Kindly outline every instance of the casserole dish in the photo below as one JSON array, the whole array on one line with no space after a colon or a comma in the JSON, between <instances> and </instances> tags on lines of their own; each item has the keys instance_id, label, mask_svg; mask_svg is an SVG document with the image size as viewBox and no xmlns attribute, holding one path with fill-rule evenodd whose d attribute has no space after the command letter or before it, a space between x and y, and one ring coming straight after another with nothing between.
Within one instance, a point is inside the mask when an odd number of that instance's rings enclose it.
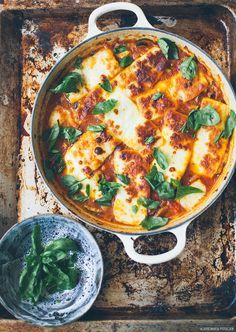
<instances>
[{"instance_id":1,"label":"casserole dish","mask_svg":"<svg viewBox=\"0 0 236 332\"><path fill-rule=\"evenodd\" d=\"M183 38L155 29L149 24L140 8L133 4L127 3L115 3L100 7L91 14L89 20L88 36L86 40L66 54L56 65L50 72L40 90L34 108L32 122L32 130L31 134L34 154L40 172L50 189L63 205L82 220L91 224L97 227L117 234L123 242L128 255L134 260L141 263L154 264L165 262L175 257L183 250L186 240L186 229L189 223L213 203L223 190L228 182L233 173L235 164L235 133L231 140L227 162L214 189L203 203L183 216L157 230L149 232L142 230L135 230L126 226L104 223L100 222L82 211L80 211L53 185L46 180L43 168L39 141L42 133L42 120L43 106L47 99L46 93L51 86L53 82L59 75L65 67L69 65L73 59L87 49L94 50L100 42L119 37L125 39L131 36L138 39L156 36L159 38L169 38L182 48L187 47L189 51L195 54L210 69L212 74L220 83L227 104L232 110L235 106L235 96L231 86L218 66L211 60L209 56L197 47ZM164 254L152 256L142 255L136 253L133 247L133 243L136 237L142 235L159 233L165 231L170 231L177 237L177 243L174 249ZM137 22L134 27L128 29L126 28L103 33L96 27L96 21L98 17L108 12L121 9L133 11L137 17Z\"/></svg>"}]
</instances>

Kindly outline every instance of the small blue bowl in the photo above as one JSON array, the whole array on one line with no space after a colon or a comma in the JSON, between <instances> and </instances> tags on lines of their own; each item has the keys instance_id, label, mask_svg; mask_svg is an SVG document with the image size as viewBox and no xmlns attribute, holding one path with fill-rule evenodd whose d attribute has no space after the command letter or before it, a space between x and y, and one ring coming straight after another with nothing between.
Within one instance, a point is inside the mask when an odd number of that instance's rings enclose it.
<instances>
[{"instance_id":1,"label":"small blue bowl","mask_svg":"<svg viewBox=\"0 0 236 332\"><path fill-rule=\"evenodd\" d=\"M0 302L9 312L17 318L39 326L60 326L78 319L88 311L94 302L99 292L103 276L103 262L100 250L95 240L86 228L68 218L58 215L40 215L28 219L20 223L13 226L2 238L0 242ZM41 227L41 237L43 244L62 237L68 237L76 241L79 245L78 259L76 265L80 270L80 278L76 287L73 289L51 295L42 301L34 305L27 301L21 300L19 293L19 277L24 265L24 256L30 253L31 245L31 236L33 228L38 223Z\"/></svg>"}]
</instances>

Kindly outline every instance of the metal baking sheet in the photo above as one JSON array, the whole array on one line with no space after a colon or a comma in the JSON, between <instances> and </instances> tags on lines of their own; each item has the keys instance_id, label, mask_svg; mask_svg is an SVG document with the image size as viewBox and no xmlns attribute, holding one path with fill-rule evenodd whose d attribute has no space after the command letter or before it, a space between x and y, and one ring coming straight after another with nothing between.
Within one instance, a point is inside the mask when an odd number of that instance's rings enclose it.
<instances>
[{"instance_id":1,"label":"metal baking sheet","mask_svg":"<svg viewBox=\"0 0 236 332\"><path fill-rule=\"evenodd\" d=\"M57 213L69 215L67 211L59 205L48 191L36 169L32 155L29 136L31 115L34 100L41 83L52 66L65 52L83 40L86 34L88 17L95 5L87 1L74 2L70 7L63 0L56 3L49 10L50 0L47 8L39 2L35 5L28 1L6 1L0 13L0 57L1 61L0 100L0 121L1 125L0 138L0 233L4 234L11 225L33 215L41 213ZM93 307L83 320L98 319L133 319L192 318L222 318L225 322L235 314L234 300L235 296L234 257L235 184L235 177L223 194L211 208L189 226L187 234L187 243L184 252L175 260L161 265L149 266L136 263L130 260L125 253L122 244L116 236L88 227L98 241L104 258L105 274L102 289ZM150 1L143 8L150 22L156 27L179 34L191 40L208 52L222 68L227 76L233 81L236 73L236 54L234 5L230 6L215 2L202 5L195 1L191 4L181 1L165 4L161 2ZM169 233L138 239L136 245L139 252L152 254L165 252L175 245L175 237ZM104 30L133 25L135 17L125 12L117 12L116 14L102 17L99 21L99 27ZM0 317L5 318L10 317L4 309L0 309ZM142 0L134 2L143 5Z\"/></svg>"}]
</instances>

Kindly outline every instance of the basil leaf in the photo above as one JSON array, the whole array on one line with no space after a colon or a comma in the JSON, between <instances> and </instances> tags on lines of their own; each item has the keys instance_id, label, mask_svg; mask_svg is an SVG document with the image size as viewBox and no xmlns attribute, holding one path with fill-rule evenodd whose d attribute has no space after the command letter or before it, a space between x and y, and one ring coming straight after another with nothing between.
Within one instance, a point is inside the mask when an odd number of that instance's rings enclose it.
<instances>
[{"instance_id":1,"label":"basil leaf","mask_svg":"<svg viewBox=\"0 0 236 332\"><path fill-rule=\"evenodd\" d=\"M62 172L65 167L66 166L64 161L62 157L62 155L60 151L56 150L52 149L54 150L52 150L48 152L49 162L50 167L54 173L59 174Z\"/></svg>"},{"instance_id":2,"label":"basil leaf","mask_svg":"<svg viewBox=\"0 0 236 332\"><path fill-rule=\"evenodd\" d=\"M196 110L192 110L189 114L187 122L187 127L192 129L192 130L196 131L200 129L201 125L198 120L199 109L194 109Z\"/></svg>"},{"instance_id":3,"label":"basil leaf","mask_svg":"<svg viewBox=\"0 0 236 332\"><path fill-rule=\"evenodd\" d=\"M121 186L122 185L116 182L110 182L105 179L103 176L99 183L99 191L101 191L103 195L104 196L100 198L95 200L95 203L105 206L110 206L111 204L112 198L116 195L117 191Z\"/></svg>"},{"instance_id":4,"label":"basil leaf","mask_svg":"<svg viewBox=\"0 0 236 332\"><path fill-rule=\"evenodd\" d=\"M133 205L131 208L132 211L135 215L138 211L138 206L137 205Z\"/></svg>"},{"instance_id":5,"label":"basil leaf","mask_svg":"<svg viewBox=\"0 0 236 332\"><path fill-rule=\"evenodd\" d=\"M221 138L224 138L224 130L222 131L221 132L215 139L214 142L215 144L219 142Z\"/></svg>"},{"instance_id":6,"label":"basil leaf","mask_svg":"<svg viewBox=\"0 0 236 332\"><path fill-rule=\"evenodd\" d=\"M47 245L46 244L44 254L47 252L59 250L66 252L71 251L78 251L79 247L77 243L73 240L68 238L60 238L62 239L58 239L51 242Z\"/></svg>"},{"instance_id":7,"label":"basil leaf","mask_svg":"<svg viewBox=\"0 0 236 332\"><path fill-rule=\"evenodd\" d=\"M163 173L159 172L158 171L156 165L154 165L151 169L149 173L145 176L146 181L147 181L153 190L156 190L159 185L163 182L164 182L164 177Z\"/></svg>"},{"instance_id":8,"label":"basil leaf","mask_svg":"<svg viewBox=\"0 0 236 332\"><path fill-rule=\"evenodd\" d=\"M183 62L182 63L180 66L180 70L184 78L191 80L196 76L197 72L197 65L194 59L194 56L191 56Z\"/></svg>"},{"instance_id":9,"label":"basil leaf","mask_svg":"<svg viewBox=\"0 0 236 332\"><path fill-rule=\"evenodd\" d=\"M131 182L130 181L129 177L123 174L115 174L118 179L123 183L127 185Z\"/></svg>"},{"instance_id":10,"label":"basil leaf","mask_svg":"<svg viewBox=\"0 0 236 332\"><path fill-rule=\"evenodd\" d=\"M152 144L155 140L156 139L152 136L150 136L145 139L145 144Z\"/></svg>"},{"instance_id":11,"label":"basil leaf","mask_svg":"<svg viewBox=\"0 0 236 332\"><path fill-rule=\"evenodd\" d=\"M84 181L82 180L77 180L74 176L70 175L66 175L66 176L61 177L61 181L62 185L68 189L68 195L71 196L73 195L82 188L82 186L81 181Z\"/></svg>"},{"instance_id":12,"label":"basil leaf","mask_svg":"<svg viewBox=\"0 0 236 332\"><path fill-rule=\"evenodd\" d=\"M187 133L192 130L192 131L196 131L200 129L202 125L209 126L213 126L219 123L220 121L220 117L218 113L211 105L207 105L205 108L201 109L197 109L193 110L189 113L187 121L180 130L182 132L187 132Z\"/></svg>"},{"instance_id":13,"label":"basil leaf","mask_svg":"<svg viewBox=\"0 0 236 332\"><path fill-rule=\"evenodd\" d=\"M41 230L40 231L40 226L38 223L34 228L31 236L32 244L32 248L31 253L35 255L40 255L43 250L43 247L41 243L41 238L40 234Z\"/></svg>"},{"instance_id":14,"label":"basil leaf","mask_svg":"<svg viewBox=\"0 0 236 332\"><path fill-rule=\"evenodd\" d=\"M120 63L120 67L124 68L128 66L134 61L132 57L130 56L126 56L121 59L119 65Z\"/></svg>"},{"instance_id":15,"label":"basil leaf","mask_svg":"<svg viewBox=\"0 0 236 332\"><path fill-rule=\"evenodd\" d=\"M121 186L122 185L116 182L110 182L105 179L105 177L101 177L103 178L99 181L99 191L101 191L103 195L110 194L112 194L113 197Z\"/></svg>"},{"instance_id":16,"label":"basil leaf","mask_svg":"<svg viewBox=\"0 0 236 332\"><path fill-rule=\"evenodd\" d=\"M103 102L99 102L95 107L92 112L92 114L96 115L98 114L102 114L110 112L116 105L118 101L114 99L108 99L108 100Z\"/></svg>"},{"instance_id":17,"label":"basil leaf","mask_svg":"<svg viewBox=\"0 0 236 332\"><path fill-rule=\"evenodd\" d=\"M114 49L113 52L115 54L117 54L127 51L127 47L124 45L120 45Z\"/></svg>"},{"instance_id":18,"label":"basil leaf","mask_svg":"<svg viewBox=\"0 0 236 332\"><path fill-rule=\"evenodd\" d=\"M28 288L30 283L32 279L33 271L37 268L38 270L38 263L36 266L34 265L30 267L27 266L27 267L23 269L20 275L19 280L19 290L20 294L23 299L27 299Z\"/></svg>"},{"instance_id":19,"label":"basil leaf","mask_svg":"<svg viewBox=\"0 0 236 332\"><path fill-rule=\"evenodd\" d=\"M48 270L49 272L55 280L55 287L54 291L61 291L73 289L76 285L74 282L74 280L72 281L69 276L65 273L58 267L56 265L52 264L53 265L47 265Z\"/></svg>"},{"instance_id":20,"label":"basil leaf","mask_svg":"<svg viewBox=\"0 0 236 332\"><path fill-rule=\"evenodd\" d=\"M157 192L160 199L163 200L171 200L175 198L175 190L172 184L168 182L164 181L166 182L162 182L156 189L156 193Z\"/></svg>"},{"instance_id":21,"label":"basil leaf","mask_svg":"<svg viewBox=\"0 0 236 332\"><path fill-rule=\"evenodd\" d=\"M168 220L169 219L164 217L148 216L141 222L142 227L148 230L150 230L158 228L163 226L167 224Z\"/></svg>"},{"instance_id":22,"label":"basil leaf","mask_svg":"<svg viewBox=\"0 0 236 332\"><path fill-rule=\"evenodd\" d=\"M63 127L62 129L61 127L60 135L69 141L69 143L73 144L77 139L81 134L82 136L82 131L78 129L71 127Z\"/></svg>"},{"instance_id":23,"label":"basil leaf","mask_svg":"<svg viewBox=\"0 0 236 332\"><path fill-rule=\"evenodd\" d=\"M59 121L57 121L57 123L51 128L45 131L44 130L43 136L43 140L47 141L49 143L48 150L50 151L54 146L56 142L60 132L60 128Z\"/></svg>"},{"instance_id":24,"label":"basil leaf","mask_svg":"<svg viewBox=\"0 0 236 332\"><path fill-rule=\"evenodd\" d=\"M137 204L144 206L145 208L152 209L156 209L160 206L160 202L158 201L153 200L148 198L143 197L139 197L137 202L139 203Z\"/></svg>"},{"instance_id":25,"label":"basil leaf","mask_svg":"<svg viewBox=\"0 0 236 332\"><path fill-rule=\"evenodd\" d=\"M185 186L179 185L178 187L177 185L176 195L176 199L179 199L187 195L195 193L200 193L204 192L200 189L195 187L189 186Z\"/></svg>"},{"instance_id":26,"label":"basil leaf","mask_svg":"<svg viewBox=\"0 0 236 332\"><path fill-rule=\"evenodd\" d=\"M166 157L163 152L156 148L154 148L154 151L153 155L158 164L163 170L167 169L168 165L168 162Z\"/></svg>"},{"instance_id":27,"label":"basil leaf","mask_svg":"<svg viewBox=\"0 0 236 332\"><path fill-rule=\"evenodd\" d=\"M60 249L56 249L56 250L43 251L45 252L41 255L42 259L42 263L45 264L54 263L62 260L66 258L67 258L67 252Z\"/></svg>"},{"instance_id":28,"label":"basil leaf","mask_svg":"<svg viewBox=\"0 0 236 332\"><path fill-rule=\"evenodd\" d=\"M204 108L200 110L199 111L197 114L197 120L200 125L211 126L213 126L219 123L220 121L220 117L217 111L209 104Z\"/></svg>"},{"instance_id":29,"label":"basil leaf","mask_svg":"<svg viewBox=\"0 0 236 332\"><path fill-rule=\"evenodd\" d=\"M102 132L106 127L105 125L101 124L99 125L92 125L87 127L87 130L91 132Z\"/></svg>"},{"instance_id":30,"label":"basil leaf","mask_svg":"<svg viewBox=\"0 0 236 332\"><path fill-rule=\"evenodd\" d=\"M62 181L63 186L68 187L69 187L80 181L77 180L74 176L70 175L65 175L67 176L63 176L61 179L61 183Z\"/></svg>"},{"instance_id":31,"label":"basil leaf","mask_svg":"<svg viewBox=\"0 0 236 332\"><path fill-rule=\"evenodd\" d=\"M64 77L60 84L54 88L51 88L49 91L56 94L59 93L65 93L76 92L78 89L78 84L82 85L82 78L80 74L76 72L72 72L70 73Z\"/></svg>"},{"instance_id":32,"label":"basil leaf","mask_svg":"<svg viewBox=\"0 0 236 332\"><path fill-rule=\"evenodd\" d=\"M91 190L90 184L88 184L87 183L86 188L85 192L86 190L86 194L89 198Z\"/></svg>"},{"instance_id":33,"label":"basil leaf","mask_svg":"<svg viewBox=\"0 0 236 332\"><path fill-rule=\"evenodd\" d=\"M155 101L156 101L162 97L163 95L163 93L159 92L155 93L152 97L152 100Z\"/></svg>"},{"instance_id":34,"label":"basil leaf","mask_svg":"<svg viewBox=\"0 0 236 332\"><path fill-rule=\"evenodd\" d=\"M52 181L54 178L54 173L52 169L50 167L50 161L48 160L44 160L43 166L45 174L46 177L48 181Z\"/></svg>"},{"instance_id":35,"label":"basil leaf","mask_svg":"<svg viewBox=\"0 0 236 332\"><path fill-rule=\"evenodd\" d=\"M83 59L80 57L78 57L75 62L74 66L78 69L80 69Z\"/></svg>"},{"instance_id":36,"label":"basil leaf","mask_svg":"<svg viewBox=\"0 0 236 332\"><path fill-rule=\"evenodd\" d=\"M40 279L41 268L41 264L37 264L34 268L29 279L29 283L25 293L25 296L30 299L35 304L38 300L40 296L40 293L39 293L41 290L39 284L40 284L39 277Z\"/></svg>"},{"instance_id":37,"label":"basil leaf","mask_svg":"<svg viewBox=\"0 0 236 332\"><path fill-rule=\"evenodd\" d=\"M236 113L232 110L230 110L230 114L227 118L226 122L225 123L225 127L223 131L217 136L214 142L216 143L222 138L229 138L232 134L235 127L236 129Z\"/></svg>"},{"instance_id":38,"label":"basil leaf","mask_svg":"<svg viewBox=\"0 0 236 332\"><path fill-rule=\"evenodd\" d=\"M102 83L99 84L104 90L108 92L112 92L113 88L112 90L112 86L110 82L107 78L105 78Z\"/></svg>"},{"instance_id":39,"label":"basil leaf","mask_svg":"<svg viewBox=\"0 0 236 332\"><path fill-rule=\"evenodd\" d=\"M95 203L99 204L97 205L106 206L111 206L112 197L109 195L105 195L100 198L95 200Z\"/></svg>"},{"instance_id":40,"label":"basil leaf","mask_svg":"<svg viewBox=\"0 0 236 332\"><path fill-rule=\"evenodd\" d=\"M203 191L198 188L190 186L182 186L180 181L173 179L171 179L171 183L176 189L176 197L174 198L178 199L190 194L195 193L202 193Z\"/></svg>"},{"instance_id":41,"label":"basil leaf","mask_svg":"<svg viewBox=\"0 0 236 332\"><path fill-rule=\"evenodd\" d=\"M76 194L72 196L72 199L79 202L84 202L88 200L90 198L87 196L82 195L78 194Z\"/></svg>"},{"instance_id":42,"label":"basil leaf","mask_svg":"<svg viewBox=\"0 0 236 332\"><path fill-rule=\"evenodd\" d=\"M158 44L162 52L166 58L167 59L179 59L178 49L175 43L167 38L161 38L158 40Z\"/></svg>"}]
</instances>

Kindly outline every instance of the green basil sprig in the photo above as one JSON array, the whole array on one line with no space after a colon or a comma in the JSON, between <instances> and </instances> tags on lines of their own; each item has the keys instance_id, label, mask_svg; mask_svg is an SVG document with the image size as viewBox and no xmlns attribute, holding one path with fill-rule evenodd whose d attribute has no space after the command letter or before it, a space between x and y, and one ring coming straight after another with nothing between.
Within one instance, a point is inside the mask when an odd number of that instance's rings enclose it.
<instances>
[{"instance_id":1,"label":"green basil sprig","mask_svg":"<svg viewBox=\"0 0 236 332\"><path fill-rule=\"evenodd\" d=\"M216 138L214 142L215 143L216 143L222 138L229 138L232 134L235 127L236 129L236 113L232 110L230 110L230 114L227 118L224 129Z\"/></svg>"},{"instance_id":2,"label":"green basil sprig","mask_svg":"<svg viewBox=\"0 0 236 332\"><path fill-rule=\"evenodd\" d=\"M43 136L43 140L47 141L49 145L48 148L49 151L53 148L59 136L60 137L67 139L71 144L75 142L80 135L82 135L82 131L73 127L61 127L59 123L59 121L57 121L57 122L53 127L48 129L44 131Z\"/></svg>"},{"instance_id":3,"label":"green basil sprig","mask_svg":"<svg viewBox=\"0 0 236 332\"><path fill-rule=\"evenodd\" d=\"M105 78L102 83L99 84L104 90L108 92L112 92L113 88L112 90L112 86L110 82L107 78Z\"/></svg>"},{"instance_id":4,"label":"green basil sprig","mask_svg":"<svg viewBox=\"0 0 236 332\"><path fill-rule=\"evenodd\" d=\"M101 198L95 200L95 204L96 203L103 206L110 206L111 204L112 198L116 195L117 191L121 186L122 185L116 182L110 182L106 180L104 176L103 176L101 180L99 182L99 188L98 186L99 191L101 191L103 195Z\"/></svg>"},{"instance_id":5,"label":"green basil sprig","mask_svg":"<svg viewBox=\"0 0 236 332\"><path fill-rule=\"evenodd\" d=\"M127 47L124 45L120 45L113 49L114 54L117 54L127 51Z\"/></svg>"},{"instance_id":6,"label":"green basil sprig","mask_svg":"<svg viewBox=\"0 0 236 332\"><path fill-rule=\"evenodd\" d=\"M55 240L48 244L44 247L41 241L41 233L40 226L36 225L34 228L31 236L32 246L30 254L25 257L26 266L22 271L19 278L19 288L21 299L29 300L34 304L44 298L46 294L51 294L55 292L73 289L78 283L80 271L75 265L79 248L78 244L74 240L67 238L63 238Z\"/></svg>"},{"instance_id":7,"label":"green basil sprig","mask_svg":"<svg viewBox=\"0 0 236 332\"><path fill-rule=\"evenodd\" d=\"M172 41L166 38L161 38L158 40L158 44L162 52L166 58L167 59L179 59L178 49L175 43Z\"/></svg>"},{"instance_id":8,"label":"green basil sprig","mask_svg":"<svg viewBox=\"0 0 236 332\"><path fill-rule=\"evenodd\" d=\"M44 162L44 169L46 177L49 181L53 180L55 175L55 174L59 174L62 172L66 165L62 157L62 155L60 151L56 149L50 149L52 150L48 151L48 155L47 159Z\"/></svg>"},{"instance_id":9,"label":"green basil sprig","mask_svg":"<svg viewBox=\"0 0 236 332\"><path fill-rule=\"evenodd\" d=\"M60 132L60 125L58 120L57 122L53 127L48 129L44 131L42 136L43 140L48 142L48 150L50 151L54 146L59 136Z\"/></svg>"},{"instance_id":10,"label":"green basil sprig","mask_svg":"<svg viewBox=\"0 0 236 332\"><path fill-rule=\"evenodd\" d=\"M54 88L51 88L49 91L56 94L59 93L65 93L76 92L78 89L78 85L82 85L82 79L81 75L77 72L71 72L64 77L59 85Z\"/></svg>"},{"instance_id":11,"label":"green basil sprig","mask_svg":"<svg viewBox=\"0 0 236 332\"><path fill-rule=\"evenodd\" d=\"M74 200L80 202L84 202L88 200L90 196L90 190L91 192L90 186L88 183L86 186L86 191L85 189L86 195L77 194L79 193L73 195L72 198Z\"/></svg>"},{"instance_id":12,"label":"green basil sprig","mask_svg":"<svg viewBox=\"0 0 236 332\"><path fill-rule=\"evenodd\" d=\"M184 78L191 80L196 76L197 72L197 64L195 60L194 61L194 56L190 56L189 58L182 62L182 64L180 66L180 70Z\"/></svg>"},{"instance_id":13,"label":"green basil sprig","mask_svg":"<svg viewBox=\"0 0 236 332\"><path fill-rule=\"evenodd\" d=\"M121 59L119 65L120 63L120 67L124 68L130 65L134 60L131 56L126 56L122 58Z\"/></svg>"},{"instance_id":14,"label":"green basil sprig","mask_svg":"<svg viewBox=\"0 0 236 332\"><path fill-rule=\"evenodd\" d=\"M145 208L152 209L156 209L160 206L160 202L158 201L153 200L145 197L139 197L137 201L138 204L144 206Z\"/></svg>"},{"instance_id":15,"label":"green basil sprig","mask_svg":"<svg viewBox=\"0 0 236 332\"><path fill-rule=\"evenodd\" d=\"M168 218L163 217L151 216L147 216L146 219L145 217L141 223L142 227L148 230L150 230L158 228L163 226L167 224L168 220Z\"/></svg>"},{"instance_id":16,"label":"green basil sprig","mask_svg":"<svg viewBox=\"0 0 236 332\"><path fill-rule=\"evenodd\" d=\"M153 165L153 166L150 171L150 172L146 174L145 178L146 180L154 191L156 191L157 187L163 182L165 181L163 173L159 172L158 171L156 165Z\"/></svg>"},{"instance_id":17,"label":"green basil sprig","mask_svg":"<svg viewBox=\"0 0 236 332\"><path fill-rule=\"evenodd\" d=\"M155 93L152 97L152 100L155 101L159 100L163 95L163 94L164 93L159 92Z\"/></svg>"},{"instance_id":18,"label":"green basil sprig","mask_svg":"<svg viewBox=\"0 0 236 332\"><path fill-rule=\"evenodd\" d=\"M99 125L92 125L87 127L87 130L91 132L100 132L105 131L103 130L107 127L105 125L101 124Z\"/></svg>"},{"instance_id":19,"label":"green basil sprig","mask_svg":"<svg viewBox=\"0 0 236 332\"><path fill-rule=\"evenodd\" d=\"M102 114L110 112L116 105L118 101L114 99L109 99L105 101L97 103L97 104L94 109L93 108L92 114L96 115L98 114Z\"/></svg>"},{"instance_id":20,"label":"green basil sprig","mask_svg":"<svg viewBox=\"0 0 236 332\"><path fill-rule=\"evenodd\" d=\"M77 139L81 134L82 136L82 131L73 127L61 127L60 134L60 136L66 139L69 143L73 144Z\"/></svg>"},{"instance_id":21,"label":"green basil sprig","mask_svg":"<svg viewBox=\"0 0 236 332\"><path fill-rule=\"evenodd\" d=\"M145 139L145 144L152 144L155 140L156 139L152 136L150 136Z\"/></svg>"},{"instance_id":22,"label":"green basil sprig","mask_svg":"<svg viewBox=\"0 0 236 332\"><path fill-rule=\"evenodd\" d=\"M210 104L205 107L201 109L196 109L192 111L189 113L187 121L180 130L182 132L189 132L193 131L194 132L200 129L202 125L207 126L213 126L219 123L220 121L220 117L217 111L216 111Z\"/></svg>"},{"instance_id":23,"label":"green basil sprig","mask_svg":"<svg viewBox=\"0 0 236 332\"><path fill-rule=\"evenodd\" d=\"M123 174L115 174L118 179L123 183L127 185L131 182L130 181L129 177Z\"/></svg>"},{"instance_id":24,"label":"green basil sprig","mask_svg":"<svg viewBox=\"0 0 236 332\"><path fill-rule=\"evenodd\" d=\"M172 179L171 182L176 188L176 194L175 198L178 199L179 199L187 195L195 193L202 193L204 192L200 189L192 186L182 186L180 181Z\"/></svg>"},{"instance_id":25,"label":"green basil sprig","mask_svg":"<svg viewBox=\"0 0 236 332\"><path fill-rule=\"evenodd\" d=\"M138 206L136 205L132 205L131 209L134 214L137 214L138 210Z\"/></svg>"},{"instance_id":26,"label":"green basil sprig","mask_svg":"<svg viewBox=\"0 0 236 332\"><path fill-rule=\"evenodd\" d=\"M157 187L156 192L157 192L160 199L163 200L171 200L175 199L175 190L172 184L166 181L164 181Z\"/></svg>"},{"instance_id":27,"label":"green basil sprig","mask_svg":"<svg viewBox=\"0 0 236 332\"><path fill-rule=\"evenodd\" d=\"M70 175L66 175L61 177L61 182L63 186L67 188L68 195L71 196L75 194L77 192L82 188L82 184L81 182L85 179L80 180L77 180L74 176Z\"/></svg>"},{"instance_id":28,"label":"green basil sprig","mask_svg":"<svg viewBox=\"0 0 236 332\"><path fill-rule=\"evenodd\" d=\"M48 141L48 147L47 158L44 162L44 169L46 177L49 181L54 179L55 174L60 174L66 166L60 151L54 148L56 142L59 137L62 137L66 139L71 143L74 143L78 137L82 134L82 131L78 129L70 127L61 127L58 120L57 123L51 128L45 130L42 136L43 140Z\"/></svg>"},{"instance_id":29,"label":"green basil sprig","mask_svg":"<svg viewBox=\"0 0 236 332\"><path fill-rule=\"evenodd\" d=\"M163 170L167 169L168 165L168 162L166 157L164 153L160 150L156 148L154 148L153 156L157 162L158 164Z\"/></svg>"},{"instance_id":30,"label":"green basil sprig","mask_svg":"<svg viewBox=\"0 0 236 332\"><path fill-rule=\"evenodd\" d=\"M175 190L172 184L165 181L163 173L159 172L158 171L156 165L154 165L151 169L149 173L145 176L146 181L147 181L153 190L157 192L160 199L165 200L174 199L175 197Z\"/></svg>"}]
</instances>

